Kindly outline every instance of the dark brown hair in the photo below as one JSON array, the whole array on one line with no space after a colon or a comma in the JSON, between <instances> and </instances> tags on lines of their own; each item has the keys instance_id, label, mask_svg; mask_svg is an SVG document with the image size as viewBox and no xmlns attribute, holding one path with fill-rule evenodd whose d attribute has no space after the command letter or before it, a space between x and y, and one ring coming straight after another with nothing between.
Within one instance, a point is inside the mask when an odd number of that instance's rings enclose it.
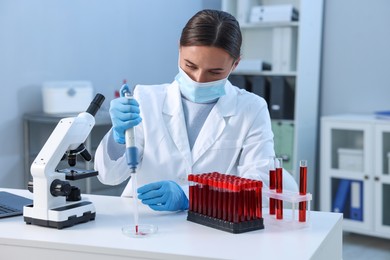
<instances>
[{"instance_id":1,"label":"dark brown hair","mask_svg":"<svg viewBox=\"0 0 390 260\"><path fill-rule=\"evenodd\" d=\"M238 21L230 14L224 11L207 9L198 12L189 20L183 29L180 40L180 46L208 46L222 48L232 56L236 60L240 57L242 38L241 32Z\"/></svg>"}]
</instances>

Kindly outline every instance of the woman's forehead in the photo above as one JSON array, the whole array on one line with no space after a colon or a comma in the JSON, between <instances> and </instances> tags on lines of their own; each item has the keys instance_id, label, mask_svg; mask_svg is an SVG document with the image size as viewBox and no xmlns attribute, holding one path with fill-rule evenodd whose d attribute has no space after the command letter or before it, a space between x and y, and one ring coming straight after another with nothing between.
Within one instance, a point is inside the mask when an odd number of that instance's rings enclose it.
<instances>
[{"instance_id":1,"label":"woman's forehead","mask_svg":"<svg viewBox=\"0 0 390 260\"><path fill-rule=\"evenodd\" d=\"M219 68L230 67L233 61L233 58L226 51L221 48L206 46L180 46L180 59L183 60L189 61L194 64L200 67Z\"/></svg>"}]
</instances>

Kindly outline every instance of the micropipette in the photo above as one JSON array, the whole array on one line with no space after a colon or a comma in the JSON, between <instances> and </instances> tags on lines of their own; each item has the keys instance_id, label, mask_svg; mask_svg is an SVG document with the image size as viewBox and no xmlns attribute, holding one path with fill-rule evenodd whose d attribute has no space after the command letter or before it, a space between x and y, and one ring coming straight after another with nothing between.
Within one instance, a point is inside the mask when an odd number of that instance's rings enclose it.
<instances>
[{"instance_id":1,"label":"micropipette","mask_svg":"<svg viewBox=\"0 0 390 260\"><path fill-rule=\"evenodd\" d=\"M132 188L134 205L134 219L135 231L138 235L138 222L139 214L137 200L137 179L136 170L138 163L138 150L135 143L135 129L136 128L132 127L127 129L125 133L126 155L127 163L130 167L131 173ZM134 88L130 89L127 85L124 85L124 89L128 89L124 96L128 99L132 99L133 97Z\"/></svg>"},{"instance_id":2,"label":"micropipette","mask_svg":"<svg viewBox=\"0 0 390 260\"><path fill-rule=\"evenodd\" d=\"M138 163L138 149L136 145L135 134L135 126L126 130L125 135L126 157L128 166L130 167L131 180L132 184L133 207L134 215L134 226L127 226L122 228L122 233L127 236L134 237L143 237L157 232L157 226L147 224L139 225L139 212L137 198L137 176L136 172ZM122 88L127 90L124 94L125 98L129 99L133 99L134 89L136 87L130 88L126 85L128 84L124 84Z\"/></svg>"}]
</instances>

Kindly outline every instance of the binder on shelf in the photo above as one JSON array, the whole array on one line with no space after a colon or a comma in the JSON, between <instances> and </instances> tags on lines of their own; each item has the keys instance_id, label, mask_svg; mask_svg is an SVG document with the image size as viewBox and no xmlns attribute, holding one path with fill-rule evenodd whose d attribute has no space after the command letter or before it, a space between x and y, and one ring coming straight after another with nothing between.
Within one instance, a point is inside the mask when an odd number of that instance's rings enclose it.
<instances>
[{"instance_id":1,"label":"binder on shelf","mask_svg":"<svg viewBox=\"0 0 390 260\"><path fill-rule=\"evenodd\" d=\"M363 188L362 181L351 181L350 186L351 193L351 197L350 201L351 201L350 215L350 219L356 220L363 221Z\"/></svg>"},{"instance_id":2,"label":"binder on shelf","mask_svg":"<svg viewBox=\"0 0 390 260\"><path fill-rule=\"evenodd\" d=\"M284 77L280 76L275 76L271 78L271 80L269 107L271 119L294 119L295 101L295 95L293 87L288 83Z\"/></svg>"},{"instance_id":3,"label":"binder on shelf","mask_svg":"<svg viewBox=\"0 0 390 260\"><path fill-rule=\"evenodd\" d=\"M251 8L249 21L252 23L261 22L283 22L298 21L299 17L299 13L297 9L291 4L283 4L281 5L264 5L254 6Z\"/></svg>"},{"instance_id":4,"label":"binder on shelf","mask_svg":"<svg viewBox=\"0 0 390 260\"><path fill-rule=\"evenodd\" d=\"M237 19L240 24L244 24L248 23L250 14L251 12L251 7L257 4L258 4L258 0L241 0L236 4L237 10ZM223 6L226 7L226 5Z\"/></svg>"},{"instance_id":5,"label":"binder on shelf","mask_svg":"<svg viewBox=\"0 0 390 260\"><path fill-rule=\"evenodd\" d=\"M336 194L333 200L333 204L332 209L333 212L343 213L345 210L345 206L347 205L347 201L349 196L351 184L351 181L347 179L341 179L338 184L338 186Z\"/></svg>"},{"instance_id":6,"label":"binder on shelf","mask_svg":"<svg viewBox=\"0 0 390 260\"><path fill-rule=\"evenodd\" d=\"M247 81L245 76L243 75L230 75L228 78L228 79L231 83L233 85L242 89L246 89L247 91Z\"/></svg>"},{"instance_id":7,"label":"binder on shelf","mask_svg":"<svg viewBox=\"0 0 390 260\"><path fill-rule=\"evenodd\" d=\"M268 103L269 99L269 84L267 78L264 76L249 76L248 78L249 84L249 88L248 90L255 94L260 96L264 98Z\"/></svg>"},{"instance_id":8,"label":"binder on shelf","mask_svg":"<svg viewBox=\"0 0 390 260\"><path fill-rule=\"evenodd\" d=\"M272 70L278 72L290 72L296 70L296 62L297 40L298 35L297 28L291 27L276 27L272 29L272 44L273 42L272 51Z\"/></svg>"},{"instance_id":9,"label":"binder on shelf","mask_svg":"<svg viewBox=\"0 0 390 260\"><path fill-rule=\"evenodd\" d=\"M381 119L390 119L390 110L383 110L379 111L375 111L374 113L376 117L376 118Z\"/></svg>"},{"instance_id":10,"label":"binder on shelf","mask_svg":"<svg viewBox=\"0 0 390 260\"><path fill-rule=\"evenodd\" d=\"M242 59L239 63L235 70L236 73L258 73L267 70L271 70L272 67L271 64L260 59Z\"/></svg>"}]
</instances>

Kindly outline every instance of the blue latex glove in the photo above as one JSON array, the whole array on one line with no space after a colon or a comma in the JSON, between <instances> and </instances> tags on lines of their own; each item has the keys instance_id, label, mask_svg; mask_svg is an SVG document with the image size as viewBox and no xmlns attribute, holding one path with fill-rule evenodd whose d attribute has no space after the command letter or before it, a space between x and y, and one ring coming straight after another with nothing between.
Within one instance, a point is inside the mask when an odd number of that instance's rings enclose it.
<instances>
[{"instance_id":1,"label":"blue latex glove","mask_svg":"<svg viewBox=\"0 0 390 260\"><path fill-rule=\"evenodd\" d=\"M176 183L172 181L161 181L159 182L151 183L143 186L137 189L138 194L139 193L138 197L142 202L142 203L147 205L154 210L161 211L171 211L184 210L188 209L189 202L184 192L180 186Z\"/></svg>"},{"instance_id":2,"label":"blue latex glove","mask_svg":"<svg viewBox=\"0 0 390 260\"><path fill-rule=\"evenodd\" d=\"M125 143L125 132L126 130L139 124L142 120L140 116L140 111L138 102L134 99L128 99L124 97L124 92L126 89L127 85L123 85L120 91L121 97L114 99L110 102L110 107L109 111L112 123L113 133L114 140L118 143L123 144Z\"/></svg>"}]
</instances>

